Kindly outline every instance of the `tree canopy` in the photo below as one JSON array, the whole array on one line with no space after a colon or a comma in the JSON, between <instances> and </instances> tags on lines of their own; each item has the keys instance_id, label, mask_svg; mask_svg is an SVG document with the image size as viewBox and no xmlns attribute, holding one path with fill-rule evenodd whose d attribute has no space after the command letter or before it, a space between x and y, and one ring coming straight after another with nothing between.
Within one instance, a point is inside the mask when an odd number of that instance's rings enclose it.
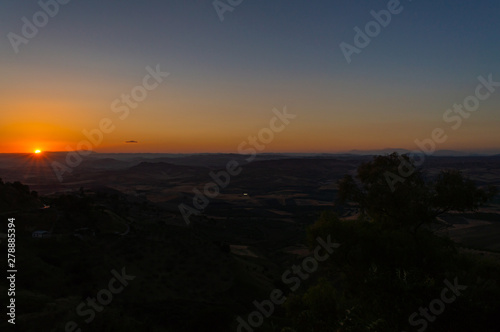
<instances>
[{"instance_id":1,"label":"tree canopy","mask_svg":"<svg viewBox=\"0 0 500 332\"><path fill-rule=\"evenodd\" d=\"M435 180L427 180L423 172L408 155L401 155L395 153L385 156L376 156L372 161L364 163L358 167L356 176L346 175L338 182L338 198L340 202L353 202L359 204L362 214L374 221L390 227L403 228L416 232L421 225L433 222L440 214L450 211L466 211L475 210L494 196L497 192L497 188L493 186L486 188L478 188L472 180L467 178L459 170L442 170Z\"/></svg>"}]
</instances>

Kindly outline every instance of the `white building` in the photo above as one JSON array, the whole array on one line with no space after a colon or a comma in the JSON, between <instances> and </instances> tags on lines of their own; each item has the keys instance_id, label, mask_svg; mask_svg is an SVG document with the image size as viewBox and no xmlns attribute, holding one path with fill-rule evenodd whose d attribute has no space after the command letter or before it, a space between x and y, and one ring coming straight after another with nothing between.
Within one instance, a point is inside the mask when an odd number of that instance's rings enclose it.
<instances>
[{"instance_id":1,"label":"white building","mask_svg":"<svg viewBox=\"0 0 500 332\"><path fill-rule=\"evenodd\" d=\"M35 231L32 233L32 237L35 238L47 238L51 237L51 233L48 231Z\"/></svg>"}]
</instances>

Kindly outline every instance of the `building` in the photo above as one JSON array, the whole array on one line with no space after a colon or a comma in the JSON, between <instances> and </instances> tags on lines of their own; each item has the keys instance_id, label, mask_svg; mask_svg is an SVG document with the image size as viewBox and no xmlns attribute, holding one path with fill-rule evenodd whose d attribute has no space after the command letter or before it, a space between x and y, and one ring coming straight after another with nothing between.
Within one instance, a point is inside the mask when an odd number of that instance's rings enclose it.
<instances>
[{"instance_id":1,"label":"building","mask_svg":"<svg viewBox=\"0 0 500 332\"><path fill-rule=\"evenodd\" d=\"M35 231L32 233L32 237L35 238L47 238L51 237L51 233L48 231Z\"/></svg>"}]
</instances>

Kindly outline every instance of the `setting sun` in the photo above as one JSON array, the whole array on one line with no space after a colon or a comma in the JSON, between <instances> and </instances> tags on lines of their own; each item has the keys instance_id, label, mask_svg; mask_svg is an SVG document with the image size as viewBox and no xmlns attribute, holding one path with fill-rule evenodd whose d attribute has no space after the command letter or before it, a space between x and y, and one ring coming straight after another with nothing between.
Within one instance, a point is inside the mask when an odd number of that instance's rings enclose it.
<instances>
[{"instance_id":1,"label":"setting sun","mask_svg":"<svg viewBox=\"0 0 500 332\"><path fill-rule=\"evenodd\" d=\"M43 151L39 150L35 150L34 154L35 152L35 154L39 154Z\"/></svg>"}]
</instances>

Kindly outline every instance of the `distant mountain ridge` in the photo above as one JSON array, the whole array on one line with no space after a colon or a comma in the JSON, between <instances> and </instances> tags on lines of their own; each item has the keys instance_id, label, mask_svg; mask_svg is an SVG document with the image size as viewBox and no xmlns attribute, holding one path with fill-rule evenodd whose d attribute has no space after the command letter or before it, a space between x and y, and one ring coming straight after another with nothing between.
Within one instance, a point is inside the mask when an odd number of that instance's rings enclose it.
<instances>
[{"instance_id":1,"label":"distant mountain ridge","mask_svg":"<svg viewBox=\"0 0 500 332\"><path fill-rule=\"evenodd\" d=\"M396 152L400 154L426 154L420 150L414 149L416 150L411 150L399 148L384 148L386 149L374 150L351 150L347 152L348 154L363 155L381 155L390 154ZM439 157L445 156L450 157L454 156L458 157L475 156L499 156L500 154L487 153L471 152L451 150L437 150L428 156L441 156Z\"/></svg>"}]
</instances>

